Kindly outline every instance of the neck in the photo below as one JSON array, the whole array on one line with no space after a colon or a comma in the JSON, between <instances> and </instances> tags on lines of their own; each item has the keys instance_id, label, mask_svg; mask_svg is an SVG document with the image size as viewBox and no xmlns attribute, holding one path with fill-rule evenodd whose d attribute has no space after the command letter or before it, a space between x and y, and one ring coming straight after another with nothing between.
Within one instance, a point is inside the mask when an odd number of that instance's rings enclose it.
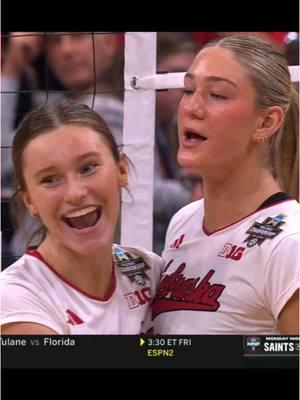
<instances>
[{"instance_id":1,"label":"neck","mask_svg":"<svg viewBox=\"0 0 300 400\"><path fill-rule=\"evenodd\" d=\"M77 253L65 247L48 236L46 238L39 247L38 250L53 269L57 271L65 279L89 295L99 297L106 297L111 289L113 273L113 268L112 247L101 249L97 254L89 255L85 255Z\"/></svg>"},{"instance_id":2,"label":"neck","mask_svg":"<svg viewBox=\"0 0 300 400\"><path fill-rule=\"evenodd\" d=\"M95 88L94 84L83 86L75 88L70 88L71 94L70 96L72 100L76 101L80 101L84 102L85 101L89 101L92 99L94 90L103 92L107 90L107 91L111 90L110 86L105 83L107 82L101 81L100 83L100 81L96 83L96 87ZM96 97L99 97L100 93L96 93ZM104 92L100 94L103 96Z\"/></svg>"},{"instance_id":3,"label":"neck","mask_svg":"<svg viewBox=\"0 0 300 400\"><path fill-rule=\"evenodd\" d=\"M256 168L244 169L236 168L235 170L218 181L204 177L204 206L205 210L204 227L209 232L213 232L235 222L252 213L269 197L273 194L281 190L279 186L274 179L268 170Z\"/></svg>"}]
</instances>

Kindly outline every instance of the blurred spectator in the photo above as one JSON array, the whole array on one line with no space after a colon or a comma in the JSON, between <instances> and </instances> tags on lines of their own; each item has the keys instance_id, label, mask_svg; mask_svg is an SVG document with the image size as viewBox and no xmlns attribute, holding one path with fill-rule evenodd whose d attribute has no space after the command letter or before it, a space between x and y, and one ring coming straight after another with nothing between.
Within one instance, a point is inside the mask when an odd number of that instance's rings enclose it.
<instances>
[{"instance_id":1,"label":"blurred spectator","mask_svg":"<svg viewBox=\"0 0 300 400\"><path fill-rule=\"evenodd\" d=\"M200 47L200 48L205 44L210 41L219 37L219 33L217 32L191 32L192 37L195 41L199 43Z\"/></svg>"},{"instance_id":2,"label":"blurred spectator","mask_svg":"<svg viewBox=\"0 0 300 400\"><path fill-rule=\"evenodd\" d=\"M9 147L12 142L16 112L17 100L18 96L16 92L20 86L20 81L25 71L32 71L32 64L44 51L46 59L58 82L67 92L56 91L52 92L49 86L50 91L33 91L32 96L32 109L48 102L54 102L67 95L73 99L91 106L103 116L109 125L119 145L122 143L123 107L122 102L114 95L110 71L120 47L120 43L115 34L67 33L51 33L46 36L35 33L20 33L11 34L6 47L2 69L2 121L2 144ZM11 169L9 151L3 151L2 174L3 184L7 182L8 174ZM36 80L31 72L31 89L38 89ZM102 90L107 92L93 95L93 92Z\"/></svg>"},{"instance_id":3,"label":"blurred spectator","mask_svg":"<svg viewBox=\"0 0 300 400\"><path fill-rule=\"evenodd\" d=\"M178 104L183 93L182 89L171 89L169 90L157 91L156 100L156 140L155 163L154 190L154 215L153 238L153 245L154 251L160 255L164 245L166 230L169 222L174 213L183 206L189 203L193 198L193 187L186 187L179 181L180 175L184 175L177 163L177 153L178 145L176 116ZM162 72L186 72L190 66L196 53L201 48L193 41L188 33L178 32L159 32L157 38L157 71ZM185 182L190 182L186 175Z\"/></svg>"},{"instance_id":4,"label":"blurred spectator","mask_svg":"<svg viewBox=\"0 0 300 400\"><path fill-rule=\"evenodd\" d=\"M299 65L299 33L295 32L289 32L285 37L286 48L285 49L285 53L284 53L288 63L288 65L292 66L295 65Z\"/></svg>"},{"instance_id":5,"label":"blurred spectator","mask_svg":"<svg viewBox=\"0 0 300 400\"><path fill-rule=\"evenodd\" d=\"M115 68L122 52L119 35L113 34L62 32L44 34L35 32L13 32L6 41L2 65L2 105L1 127L2 135L2 155L1 159L2 171L2 209L5 208L6 222L6 228L11 229L7 199L12 195L12 168L10 152L16 123L30 110L44 104L55 102L66 96L76 101L87 104L100 114L106 120L116 139L118 145L122 145L123 111L123 104L117 89L121 92L122 88L115 85L123 76L123 69L121 64L117 77ZM26 242L27 233L20 231L14 239L14 254L23 254ZM41 57L44 61L45 69L42 82L35 73L33 66ZM24 93L17 93L26 78L27 89L34 90L30 94L26 93L26 101L18 102L18 98L24 98ZM11 231L4 235L4 253L10 255L7 246L11 236ZM56 82L54 88L59 90L53 90L52 82ZM26 106L20 108L20 103ZM42 89L39 85L43 82Z\"/></svg>"}]
</instances>

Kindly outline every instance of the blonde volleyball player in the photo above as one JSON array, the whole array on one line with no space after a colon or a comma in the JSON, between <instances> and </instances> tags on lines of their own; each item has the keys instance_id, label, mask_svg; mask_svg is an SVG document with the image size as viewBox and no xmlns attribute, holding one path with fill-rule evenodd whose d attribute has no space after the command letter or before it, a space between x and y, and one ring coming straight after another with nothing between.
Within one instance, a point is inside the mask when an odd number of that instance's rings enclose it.
<instances>
[{"instance_id":1,"label":"blonde volleyball player","mask_svg":"<svg viewBox=\"0 0 300 400\"><path fill-rule=\"evenodd\" d=\"M13 144L13 158L18 194L33 217L41 220L41 239L36 248L28 250L22 257L0 274L1 292L1 316L2 334L138 334L156 288L161 270L161 258L141 248L127 248L112 243L120 206L120 188L127 186L127 166L125 156L119 153L114 139L105 121L85 104L62 103L48 107L42 107L32 112L23 120L16 133Z\"/></svg>"},{"instance_id":2,"label":"blonde volleyball player","mask_svg":"<svg viewBox=\"0 0 300 400\"><path fill-rule=\"evenodd\" d=\"M300 255L300 207L298 201L298 151L299 119L298 96L293 89L287 63L274 47L256 37L242 35L224 38L206 45L195 58L185 77L185 91L179 107L179 145L178 160L182 167L198 169L204 183L204 199L194 202L180 210L173 218L168 229L163 257L165 266L153 307L154 334L268 334L272 333L299 334L299 277Z\"/></svg>"}]
</instances>

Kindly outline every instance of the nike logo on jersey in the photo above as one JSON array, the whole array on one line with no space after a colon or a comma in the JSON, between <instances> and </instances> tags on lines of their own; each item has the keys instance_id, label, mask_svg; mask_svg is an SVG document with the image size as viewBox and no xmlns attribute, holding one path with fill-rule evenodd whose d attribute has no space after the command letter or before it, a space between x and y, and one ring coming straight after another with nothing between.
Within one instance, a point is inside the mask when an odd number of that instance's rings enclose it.
<instances>
[{"instance_id":1,"label":"nike logo on jersey","mask_svg":"<svg viewBox=\"0 0 300 400\"><path fill-rule=\"evenodd\" d=\"M67 322L72 325L78 325L84 323L79 316L78 316L73 312L69 309L67 309L66 312L67 316L68 314L68 318Z\"/></svg>"},{"instance_id":2,"label":"nike logo on jersey","mask_svg":"<svg viewBox=\"0 0 300 400\"><path fill-rule=\"evenodd\" d=\"M156 297L153 302L153 318L162 313L171 311L180 310L205 311L217 311L220 306L218 300L226 286L220 284L211 284L209 281L216 271L211 270L201 279L200 277L194 278L186 278L183 273L187 264L183 263L171 274L166 276L161 280ZM167 264L166 271L171 264L172 264L174 260L172 260Z\"/></svg>"}]
</instances>

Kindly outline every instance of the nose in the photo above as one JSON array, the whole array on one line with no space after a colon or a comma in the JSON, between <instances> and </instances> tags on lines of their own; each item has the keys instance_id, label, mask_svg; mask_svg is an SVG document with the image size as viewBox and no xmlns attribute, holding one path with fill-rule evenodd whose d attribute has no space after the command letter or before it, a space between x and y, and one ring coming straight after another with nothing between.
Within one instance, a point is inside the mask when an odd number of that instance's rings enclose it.
<instances>
[{"instance_id":1,"label":"nose","mask_svg":"<svg viewBox=\"0 0 300 400\"><path fill-rule=\"evenodd\" d=\"M76 206L77 205L81 205L83 202L88 192L86 187L83 182L81 182L75 179L69 179L66 183L64 198L65 202L69 203Z\"/></svg>"},{"instance_id":2,"label":"nose","mask_svg":"<svg viewBox=\"0 0 300 400\"><path fill-rule=\"evenodd\" d=\"M203 99L201 95L199 94L194 93L193 95L189 96L185 104L185 110L190 116L202 119L205 117L205 108Z\"/></svg>"},{"instance_id":3,"label":"nose","mask_svg":"<svg viewBox=\"0 0 300 400\"><path fill-rule=\"evenodd\" d=\"M73 53L74 48L73 43L73 38L67 35L61 37L60 46L61 51L64 55L68 55Z\"/></svg>"}]
</instances>

